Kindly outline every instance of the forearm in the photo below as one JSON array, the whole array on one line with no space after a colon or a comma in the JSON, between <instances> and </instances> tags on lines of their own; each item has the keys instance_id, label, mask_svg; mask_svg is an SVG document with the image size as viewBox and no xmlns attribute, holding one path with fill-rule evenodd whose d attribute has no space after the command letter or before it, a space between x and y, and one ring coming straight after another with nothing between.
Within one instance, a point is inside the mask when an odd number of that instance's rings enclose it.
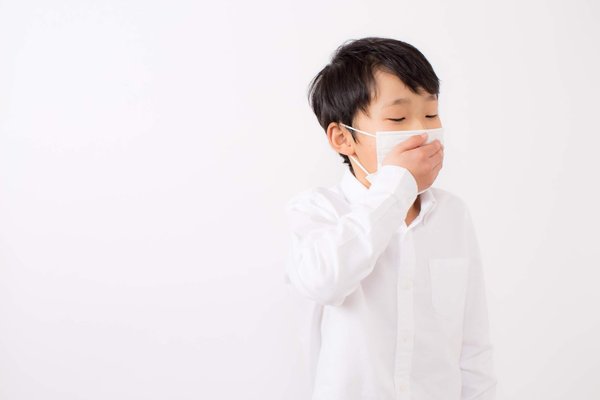
<instances>
[{"instance_id":1,"label":"forearm","mask_svg":"<svg viewBox=\"0 0 600 400\"><path fill-rule=\"evenodd\" d=\"M392 236L404 219L417 194L416 182L408 170L394 166L385 166L378 174L377 179L369 189L363 201L355 205L351 211L339 217L316 212L316 208L306 199L295 199L287 204L286 209L292 230L290 247L286 267L287 274L292 284L304 295L322 304L341 305L345 297L354 291L363 279L371 273L378 257L387 246Z\"/></svg>"}]
</instances>

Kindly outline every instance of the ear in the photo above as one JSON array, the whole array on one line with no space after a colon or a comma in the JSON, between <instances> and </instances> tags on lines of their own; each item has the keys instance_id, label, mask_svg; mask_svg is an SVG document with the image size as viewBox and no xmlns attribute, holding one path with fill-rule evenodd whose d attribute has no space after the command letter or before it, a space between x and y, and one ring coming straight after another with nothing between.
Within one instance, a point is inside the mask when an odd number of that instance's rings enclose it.
<instances>
[{"instance_id":1,"label":"ear","mask_svg":"<svg viewBox=\"0 0 600 400\"><path fill-rule=\"evenodd\" d=\"M346 128L335 122L331 122L327 128L327 135L330 145L336 152L349 156L355 154L355 142L351 134Z\"/></svg>"}]
</instances>

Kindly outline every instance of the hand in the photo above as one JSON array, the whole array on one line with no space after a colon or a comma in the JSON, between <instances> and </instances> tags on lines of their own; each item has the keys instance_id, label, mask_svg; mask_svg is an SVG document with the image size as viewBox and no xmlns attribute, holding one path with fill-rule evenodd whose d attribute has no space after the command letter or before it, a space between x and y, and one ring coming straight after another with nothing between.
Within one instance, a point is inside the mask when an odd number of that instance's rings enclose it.
<instances>
[{"instance_id":1,"label":"hand","mask_svg":"<svg viewBox=\"0 0 600 400\"><path fill-rule=\"evenodd\" d=\"M439 140L435 140L428 144L424 144L426 141L426 135L414 135L405 141L395 146L386 156L382 162L382 165L394 165L401 166L409 170L417 182L419 192L431 186L435 180L443 164L444 147Z\"/></svg>"}]
</instances>

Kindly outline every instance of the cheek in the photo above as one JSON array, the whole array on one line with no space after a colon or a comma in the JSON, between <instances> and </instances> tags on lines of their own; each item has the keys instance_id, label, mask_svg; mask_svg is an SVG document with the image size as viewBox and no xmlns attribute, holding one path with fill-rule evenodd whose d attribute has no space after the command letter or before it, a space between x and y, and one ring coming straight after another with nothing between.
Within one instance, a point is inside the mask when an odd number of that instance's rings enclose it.
<instances>
[{"instance_id":1,"label":"cheek","mask_svg":"<svg viewBox=\"0 0 600 400\"><path fill-rule=\"evenodd\" d=\"M373 144L363 143L357 151L358 156L359 156L361 161L368 169L373 170L376 168L377 162L376 148L374 142Z\"/></svg>"}]
</instances>

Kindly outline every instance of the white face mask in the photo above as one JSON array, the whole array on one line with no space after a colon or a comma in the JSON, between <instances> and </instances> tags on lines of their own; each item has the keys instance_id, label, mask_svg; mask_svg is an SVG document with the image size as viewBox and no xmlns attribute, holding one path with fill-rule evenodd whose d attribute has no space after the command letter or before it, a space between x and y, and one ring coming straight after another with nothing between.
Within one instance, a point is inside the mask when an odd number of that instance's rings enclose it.
<instances>
[{"instance_id":1,"label":"white face mask","mask_svg":"<svg viewBox=\"0 0 600 400\"><path fill-rule=\"evenodd\" d=\"M345 124L339 123L347 128L376 138L377 171L379 169L386 155L391 151L393 147L402 142L403 142L412 136L427 133L428 137L426 143L427 144L437 139L443 144L443 128L415 130L393 131L378 131L374 134L360 130L354 128ZM367 181L371 182L372 184L377 172L369 173L354 156L350 156L365 173ZM418 193L423 193L426 189Z\"/></svg>"}]
</instances>

